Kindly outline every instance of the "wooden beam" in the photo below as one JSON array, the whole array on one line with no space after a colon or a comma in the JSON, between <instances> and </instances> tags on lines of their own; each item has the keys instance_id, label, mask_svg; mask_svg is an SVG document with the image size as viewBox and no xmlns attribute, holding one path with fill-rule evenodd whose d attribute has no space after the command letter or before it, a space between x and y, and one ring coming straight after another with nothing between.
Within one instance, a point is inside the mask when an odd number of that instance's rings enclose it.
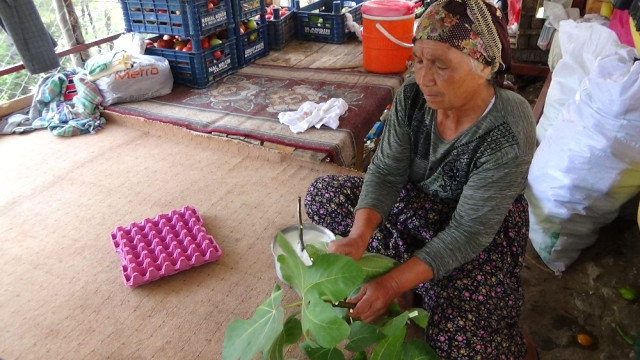
<instances>
[{"instance_id":1,"label":"wooden beam","mask_svg":"<svg viewBox=\"0 0 640 360\"><path fill-rule=\"evenodd\" d=\"M0 118L25 108L31 106L33 99L33 94L29 94L0 104Z\"/></svg>"},{"instance_id":2,"label":"wooden beam","mask_svg":"<svg viewBox=\"0 0 640 360\"><path fill-rule=\"evenodd\" d=\"M511 63L511 70L508 72L513 75L520 75L540 77L546 77L550 72L548 66L540 65L529 64L517 63Z\"/></svg>"},{"instance_id":3,"label":"wooden beam","mask_svg":"<svg viewBox=\"0 0 640 360\"><path fill-rule=\"evenodd\" d=\"M552 77L552 73L549 72L544 83L533 109L534 117L536 121L536 125L538 123L542 115L548 91Z\"/></svg>"},{"instance_id":4,"label":"wooden beam","mask_svg":"<svg viewBox=\"0 0 640 360\"><path fill-rule=\"evenodd\" d=\"M65 50L56 53L58 57L63 57L72 54L78 53L89 49L96 46L113 41L120 37L122 33L114 34L92 41L88 43L84 44L77 45ZM0 69L0 76L7 75L25 69L24 64L16 64Z\"/></svg>"}]
</instances>

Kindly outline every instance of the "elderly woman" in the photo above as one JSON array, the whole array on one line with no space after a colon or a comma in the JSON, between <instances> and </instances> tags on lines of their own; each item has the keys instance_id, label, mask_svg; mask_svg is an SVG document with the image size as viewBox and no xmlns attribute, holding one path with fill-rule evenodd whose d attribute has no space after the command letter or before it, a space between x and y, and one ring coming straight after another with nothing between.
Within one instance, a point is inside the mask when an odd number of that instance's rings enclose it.
<instances>
[{"instance_id":1,"label":"elderly woman","mask_svg":"<svg viewBox=\"0 0 640 360\"><path fill-rule=\"evenodd\" d=\"M305 200L308 217L344 237L329 244L329 251L359 259L365 251L383 254L399 260L401 264L388 273L365 284L351 302L358 303L350 315L370 323L387 311L392 301L409 291L418 294L430 316L425 339L443 359L513 359L536 358L535 349L525 338L519 327L523 298L519 276L528 238L528 205L523 195L529 166L535 149L535 122L529 103L516 93L502 88L504 74L511 63L506 25L496 7L481 0L439 0L429 7L420 20L414 36L413 59L414 77L409 78L397 92L380 144L364 177L327 176L316 179L309 187Z\"/></svg>"}]
</instances>

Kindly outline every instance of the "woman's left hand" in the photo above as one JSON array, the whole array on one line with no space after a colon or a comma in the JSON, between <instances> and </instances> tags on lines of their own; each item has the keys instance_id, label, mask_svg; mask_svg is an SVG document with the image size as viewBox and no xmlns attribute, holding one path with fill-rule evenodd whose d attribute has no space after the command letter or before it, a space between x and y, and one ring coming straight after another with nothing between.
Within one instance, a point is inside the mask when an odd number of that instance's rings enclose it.
<instances>
[{"instance_id":1,"label":"woman's left hand","mask_svg":"<svg viewBox=\"0 0 640 360\"><path fill-rule=\"evenodd\" d=\"M372 322L385 313L393 301L405 292L414 288L419 284L433 279L433 271L431 267L416 257L413 257L408 260L387 273L364 284L358 293L354 298L346 300L349 302L358 304L349 312L349 316L359 319L365 322Z\"/></svg>"},{"instance_id":2,"label":"woman's left hand","mask_svg":"<svg viewBox=\"0 0 640 360\"><path fill-rule=\"evenodd\" d=\"M351 303L357 303L356 307L349 312L349 316L353 318L359 319L367 323L372 322L382 315L386 313L392 302L401 294L397 292L397 286L392 279L389 279L385 276L381 276L366 283L362 286L358 294L353 298L347 301Z\"/></svg>"}]
</instances>

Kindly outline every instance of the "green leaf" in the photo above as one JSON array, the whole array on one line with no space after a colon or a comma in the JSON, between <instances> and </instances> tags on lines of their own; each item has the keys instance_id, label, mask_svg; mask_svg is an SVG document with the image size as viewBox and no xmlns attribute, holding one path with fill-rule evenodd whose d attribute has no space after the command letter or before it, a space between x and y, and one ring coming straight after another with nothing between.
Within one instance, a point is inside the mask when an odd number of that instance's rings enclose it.
<instances>
[{"instance_id":1,"label":"green leaf","mask_svg":"<svg viewBox=\"0 0 640 360\"><path fill-rule=\"evenodd\" d=\"M269 350L274 342L283 330L284 310L280 305L282 300L282 290L278 284L275 284L271 296L257 308L254 314L250 320L234 319L227 328L223 345L222 358L228 360L248 360L258 353L263 353Z\"/></svg>"},{"instance_id":2,"label":"green leaf","mask_svg":"<svg viewBox=\"0 0 640 360\"><path fill-rule=\"evenodd\" d=\"M363 351L369 346L385 337L384 334L376 326L360 321L356 321L351 326L349 337L349 341L345 348L350 351L355 352Z\"/></svg>"},{"instance_id":3,"label":"green leaf","mask_svg":"<svg viewBox=\"0 0 640 360\"><path fill-rule=\"evenodd\" d=\"M402 350L402 346L406 333L406 327L402 327L398 329L392 326L389 330L393 329L399 331L391 333L387 333L388 335L377 344L371 357L371 360L380 360L397 359L401 359Z\"/></svg>"},{"instance_id":4,"label":"green leaf","mask_svg":"<svg viewBox=\"0 0 640 360\"><path fill-rule=\"evenodd\" d=\"M389 336L397 333L401 330L406 330L407 322L409 318L409 313L410 312L406 311L401 314L393 318L386 323L381 330L385 334Z\"/></svg>"},{"instance_id":5,"label":"green leaf","mask_svg":"<svg viewBox=\"0 0 640 360\"><path fill-rule=\"evenodd\" d=\"M300 350L312 360L345 360L343 353L338 349L334 347L330 348L325 348L314 346L312 343L306 342L300 345Z\"/></svg>"},{"instance_id":6,"label":"green leaf","mask_svg":"<svg viewBox=\"0 0 640 360\"><path fill-rule=\"evenodd\" d=\"M386 273L395 267L398 263L397 261L391 258L381 254L365 252L361 258L357 262L363 271L365 275L365 281L371 279L375 278L382 275Z\"/></svg>"},{"instance_id":7,"label":"green leaf","mask_svg":"<svg viewBox=\"0 0 640 360\"><path fill-rule=\"evenodd\" d=\"M402 348L402 359L425 360L440 360L440 358L430 346L426 342L416 339L411 339L404 344Z\"/></svg>"},{"instance_id":8,"label":"green leaf","mask_svg":"<svg viewBox=\"0 0 640 360\"><path fill-rule=\"evenodd\" d=\"M353 360L367 360L367 356L366 352L362 351L355 353L354 356L350 359Z\"/></svg>"},{"instance_id":9,"label":"green leaf","mask_svg":"<svg viewBox=\"0 0 640 360\"><path fill-rule=\"evenodd\" d=\"M284 325L282 334L284 335L284 341L285 345L290 345L295 343L299 340L302 335L302 330L300 320L293 315L291 315L287 320Z\"/></svg>"},{"instance_id":10,"label":"green leaf","mask_svg":"<svg viewBox=\"0 0 640 360\"><path fill-rule=\"evenodd\" d=\"M296 343L302 335L302 331L300 321L293 314L285 321L283 330L272 345L268 352L263 352L261 360L285 360L284 351L286 346Z\"/></svg>"},{"instance_id":11,"label":"green leaf","mask_svg":"<svg viewBox=\"0 0 640 360\"><path fill-rule=\"evenodd\" d=\"M423 308L413 308L409 310L409 318L419 326L424 329L425 329L428 323L429 317L429 315L427 311Z\"/></svg>"},{"instance_id":12,"label":"green leaf","mask_svg":"<svg viewBox=\"0 0 640 360\"><path fill-rule=\"evenodd\" d=\"M364 275L362 271L353 259L347 256L336 254L325 254L319 256L314 260L312 265L308 267L303 280L303 297L306 301L308 296L327 296L334 302L345 299L350 294L361 285L364 279Z\"/></svg>"},{"instance_id":13,"label":"green leaf","mask_svg":"<svg viewBox=\"0 0 640 360\"><path fill-rule=\"evenodd\" d=\"M283 253L278 258L283 279L293 287L302 297L301 322L304 336L311 336L321 346L327 348L332 347L349 336L349 325L342 319L345 310L335 311L332 306L321 299L328 297L333 303L344 299L360 285L364 278L363 272L353 259L347 256L336 254L327 254L317 255L311 266L305 266L299 258L296 252L287 240L279 234L277 241Z\"/></svg>"},{"instance_id":14,"label":"green leaf","mask_svg":"<svg viewBox=\"0 0 640 360\"><path fill-rule=\"evenodd\" d=\"M618 289L618 290L620 294L625 300L630 301L632 302L637 300L640 296L640 292L634 288L627 286L626 286Z\"/></svg>"},{"instance_id":15,"label":"green leaf","mask_svg":"<svg viewBox=\"0 0 640 360\"><path fill-rule=\"evenodd\" d=\"M313 259L319 256L328 252L328 243L324 242L320 243L306 244L305 248L309 256Z\"/></svg>"},{"instance_id":16,"label":"green leaf","mask_svg":"<svg viewBox=\"0 0 640 360\"><path fill-rule=\"evenodd\" d=\"M282 277L299 295L303 295L302 291L303 275L306 271L306 266L300 259L297 253L289 242L282 233L278 233L276 239L278 245L283 253L276 258L279 263Z\"/></svg>"},{"instance_id":17,"label":"green leaf","mask_svg":"<svg viewBox=\"0 0 640 360\"><path fill-rule=\"evenodd\" d=\"M303 305L302 318L302 328L304 333L309 332L320 347L329 348L336 346L340 342L348 337L350 329L346 321L335 312L333 307L328 303L316 297L311 297L307 306Z\"/></svg>"}]
</instances>

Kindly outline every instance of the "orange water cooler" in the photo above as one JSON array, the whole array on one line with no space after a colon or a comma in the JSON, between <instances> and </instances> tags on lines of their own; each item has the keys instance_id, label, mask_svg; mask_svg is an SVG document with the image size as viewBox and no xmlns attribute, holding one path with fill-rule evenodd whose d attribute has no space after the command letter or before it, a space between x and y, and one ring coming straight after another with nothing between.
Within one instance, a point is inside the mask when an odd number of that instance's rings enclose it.
<instances>
[{"instance_id":1,"label":"orange water cooler","mask_svg":"<svg viewBox=\"0 0 640 360\"><path fill-rule=\"evenodd\" d=\"M405 71L411 58L412 48L412 40L414 32L415 9L419 4L403 0L371 0L364 3L361 9L363 19L362 34L363 58L363 66L367 71L375 73L399 73Z\"/></svg>"}]
</instances>

